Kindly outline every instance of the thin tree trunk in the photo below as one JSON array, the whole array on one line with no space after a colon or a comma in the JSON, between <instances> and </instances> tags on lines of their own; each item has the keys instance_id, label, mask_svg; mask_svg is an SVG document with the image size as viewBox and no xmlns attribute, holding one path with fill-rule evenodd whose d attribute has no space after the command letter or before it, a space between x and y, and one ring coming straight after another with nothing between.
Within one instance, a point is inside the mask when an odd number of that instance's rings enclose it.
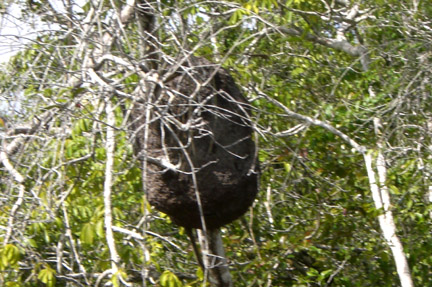
<instances>
[{"instance_id":1,"label":"thin tree trunk","mask_svg":"<svg viewBox=\"0 0 432 287\"><path fill-rule=\"evenodd\" d=\"M379 151L376 162L379 184L376 179L376 174L373 169L372 161L372 157L370 153L364 154L364 158L368 175L372 195L376 209L383 209L383 214L378 216L379 224L385 239L392 252L399 277L402 287L413 287L414 285L412 281L409 266L404 252L402 243L396 233L396 227L390 207L390 196L385 182L386 178L386 171L384 158L381 152Z\"/></svg>"},{"instance_id":2,"label":"thin tree trunk","mask_svg":"<svg viewBox=\"0 0 432 287\"><path fill-rule=\"evenodd\" d=\"M208 274L209 280L212 286L217 287L232 287L233 285L232 279L229 270L228 263L222 241L222 238L220 233L220 229L212 229L207 231L205 236L202 231L198 230L198 235L202 249L203 261L205 268L205 274ZM203 247L208 246L208 251Z\"/></svg>"},{"instance_id":3,"label":"thin tree trunk","mask_svg":"<svg viewBox=\"0 0 432 287\"><path fill-rule=\"evenodd\" d=\"M118 270L119 256L117 252L112 228L112 212L111 197L113 177L114 154L115 150L115 137L113 125L115 124L115 118L111 102L110 103L108 99L106 106L107 117L106 146L106 156L107 156L105 172L104 189L104 215L105 233L108 246L110 254L111 264L111 268L113 276L117 276Z\"/></svg>"},{"instance_id":4,"label":"thin tree trunk","mask_svg":"<svg viewBox=\"0 0 432 287\"><path fill-rule=\"evenodd\" d=\"M378 138L377 147L378 152L375 163L376 168L376 172L373 170L373 166L371 153L367 153L363 154L368 175L371 192L376 208L383 210L383 214L378 216L378 221L384 237L393 255L396 268L402 287L412 287L414 286L411 275L410 270L406 256L404 252L403 246L397 234L397 229L394 220L393 214L391 210L391 205L390 194L387 185L387 172L385 158L383 152L383 142L381 130L382 126L380 118L374 116L373 120L375 133ZM375 98L375 93L370 86L369 91L371 98ZM376 179L376 173L378 178L378 182Z\"/></svg>"}]
</instances>

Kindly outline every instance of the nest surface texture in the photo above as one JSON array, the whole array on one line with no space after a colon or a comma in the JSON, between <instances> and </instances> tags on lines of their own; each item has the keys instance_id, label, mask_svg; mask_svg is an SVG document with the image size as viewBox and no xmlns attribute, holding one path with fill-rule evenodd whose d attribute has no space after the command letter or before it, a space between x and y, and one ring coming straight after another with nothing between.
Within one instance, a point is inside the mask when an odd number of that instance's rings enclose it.
<instances>
[{"instance_id":1,"label":"nest surface texture","mask_svg":"<svg viewBox=\"0 0 432 287\"><path fill-rule=\"evenodd\" d=\"M254 201L258 190L258 167L256 145L252 138L253 129L249 117L249 105L229 73L220 67L200 58L192 58L179 69L173 79L156 88L152 99L147 99L141 104L136 104L132 113L134 121L132 127L135 132L135 148L141 159L146 160L144 175L147 199L155 208L169 215L176 224L189 228L201 228L204 219L206 228L214 229L229 223L244 214Z\"/></svg>"}]
</instances>

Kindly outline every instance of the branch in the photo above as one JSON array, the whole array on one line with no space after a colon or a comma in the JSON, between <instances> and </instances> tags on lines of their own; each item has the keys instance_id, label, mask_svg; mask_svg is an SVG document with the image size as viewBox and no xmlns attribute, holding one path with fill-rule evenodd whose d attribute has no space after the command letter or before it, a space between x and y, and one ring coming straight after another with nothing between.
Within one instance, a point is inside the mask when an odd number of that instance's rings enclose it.
<instances>
[{"instance_id":1,"label":"branch","mask_svg":"<svg viewBox=\"0 0 432 287\"><path fill-rule=\"evenodd\" d=\"M116 226L112 226L113 231L125 234L137 240L141 240L141 241L145 239L140 233L120 227ZM145 230L144 233L158 238L166 242L175 248L182 253L187 253L180 247L165 237L154 232L149 231Z\"/></svg>"},{"instance_id":2,"label":"branch","mask_svg":"<svg viewBox=\"0 0 432 287\"><path fill-rule=\"evenodd\" d=\"M336 30L336 39L319 36L314 34L307 33L302 29L295 26L291 27L280 26L282 27L272 27L271 29L277 32L293 36L302 37L308 41L322 45L348 54L355 57L359 57L364 70L367 70L370 62L367 48L361 44L359 45L352 45L346 38L345 34L348 29L357 23L368 17L368 15L360 15L359 4L354 4L344 15L341 20L342 22ZM362 43L361 38L359 43Z\"/></svg>"},{"instance_id":3,"label":"branch","mask_svg":"<svg viewBox=\"0 0 432 287\"><path fill-rule=\"evenodd\" d=\"M293 112L284 105L278 101L261 92L257 92L262 96L272 103L281 108L284 112L286 116L291 117L311 125L319 126L325 129L338 136L353 147L358 153L365 154L366 148L355 141L345 134L328 123L306 116Z\"/></svg>"},{"instance_id":4,"label":"branch","mask_svg":"<svg viewBox=\"0 0 432 287\"><path fill-rule=\"evenodd\" d=\"M16 132L20 131L27 135L32 135L36 133L40 128L46 126L54 118L55 112L51 110L46 112L41 115L36 117L31 124L26 126L21 129L14 128L7 131L7 135L13 134ZM19 147L29 138L25 136L21 136L16 138L8 144L4 146L4 152L8 155L12 155L17 152Z\"/></svg>"},{"instance_id":5,"label":"branch","mask_svg":"<svg viewBox=\"0 0 432 287\"><path fill-rule=\"evenodd\" d=\"M116 249L112 226L111 194L112 189L113 173L114 158L115 146L115 135L113 126L115 125L115 117L113 109L112 104L108 98L106 105L107 123L106 130L106 142L105 146L106 150L106 166L105 170L104 193L103 192L104 200L104 221L106 233L106 238L111 258L111 266L112 274L118 274L119 256Z\"/></svg>"},{"instance_id":6,"label":"branch","mask_svg":"<svg viewBox=\"0 0 432 287\"><path fill-rule=\"evenodd\" d=\"M363 56L364 53L367 52L367 48L361 45L355 46L351 44L346 40L340 40L322 37L317 36L309 33L305 33L304 30L298 27L291 28L285 27L276 27L277 31L293 36L303 36L307 40L337 50L342 51L352 56Z\"/></svg>"},{"instance_id":7,"label":"branch","mask_svg":"<svg viewBox=\"0 0 432 287\"><path fill-rule=\"evenodd\" d=\"M17 183L19 188L18 197L11 210L9 215L7 227L5 237L3 242L3 246L6 246L11 236L14 222L14 218L16 213L20 207L23 202L23 198L25 193L24 181L24 177L16 170L10 162L8 158L7 153L2 149L0 152L0 161L6 169L12 176Z\"/></svg>"},{"instance_id":8,"label":"branch","mask_svg":"<svg viewBox=\"0 0 432 287\"><path fill-rule=\"evenodd\" d=\"M70 247L72 251L72 255L75 259L80 271L83 275L85 281L88 286L89 282L87 278L87 272L84 266L82 265L79 253L77 251L75 241L73 238L68 216L67 211L64 205L62 205L63 217L64 215L65 234L69 239ZM73 266L73 264L70 265Z\"/></svg>"}]
</instances>

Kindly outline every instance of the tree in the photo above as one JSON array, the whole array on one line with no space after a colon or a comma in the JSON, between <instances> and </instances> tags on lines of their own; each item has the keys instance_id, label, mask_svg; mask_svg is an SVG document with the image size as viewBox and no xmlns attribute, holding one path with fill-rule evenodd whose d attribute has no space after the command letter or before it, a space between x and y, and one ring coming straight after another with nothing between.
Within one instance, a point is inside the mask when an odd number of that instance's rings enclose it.
<instances>
[{"instance_id":1,"label":"tree","mask_svg":"<svg viewBox=\"0 0 432 287\"><path fill-rule=\"evenodd\" d=\"M16 3L22 10L24 20L35 19L47 27L6 64L1 75L2 116L7 117L7 130L3 131L0 157L1 223L1 284L34 286L41 281L48 286L119 285L146 285L157 282L162 286L201 285L205 277L198 270L184 229L170 225L170 218L152 208L143 194L139 159L134 155L129 127L132 107L154 81L164 82L180 68L187 70L186 60L191 56L204 57L230 71L251 105L261 168L261 192L247 216L221 230L235 286L394 286L427 286L431 264L427 246L431 246L430 229L431 120L430 67L430 8L427 3L402 1L267 1L200 1L86 2L84 6L70 1L60 8L45 1ZM3 17L7 17L10 7L4 4Z\"/></svg>"}]
</instances>

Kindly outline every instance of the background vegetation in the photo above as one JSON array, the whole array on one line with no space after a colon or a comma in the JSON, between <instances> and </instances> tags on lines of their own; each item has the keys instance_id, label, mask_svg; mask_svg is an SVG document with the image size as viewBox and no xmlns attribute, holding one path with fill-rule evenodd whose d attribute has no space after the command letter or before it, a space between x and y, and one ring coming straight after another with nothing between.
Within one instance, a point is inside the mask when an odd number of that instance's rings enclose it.
<instances>
[{"instance_id":1,"label":"background vegetation","mask_svg":"<svg viewBox=\"0 0 432 287\"><path fill-rule=\"evenodd\" d=\"M12 36L3 25L0 38L6 43L19 40L23 45L2 67L0 74L0 113L4 121L1 133L0 169L0 286L203 286L203 280L184 230L172 224L167 216L151 208L145 200L139 162L132 153L127 110L153 74L161 75L190 55L205 57L229 70L254 108L254 121L262 172L260 193L251 210L241 219L223 228L222 233L232 276L236 286L431 286L431 185L432 115L431 79L432 7L428 1L299 0L227 1L75 1L18 0L0 3L3 23L24 23L38 32L29 37ZM155 17L154 24L145 22L146 13ZM153 70L155 54L161 62Z\"/></svg>"}]
</instances>

